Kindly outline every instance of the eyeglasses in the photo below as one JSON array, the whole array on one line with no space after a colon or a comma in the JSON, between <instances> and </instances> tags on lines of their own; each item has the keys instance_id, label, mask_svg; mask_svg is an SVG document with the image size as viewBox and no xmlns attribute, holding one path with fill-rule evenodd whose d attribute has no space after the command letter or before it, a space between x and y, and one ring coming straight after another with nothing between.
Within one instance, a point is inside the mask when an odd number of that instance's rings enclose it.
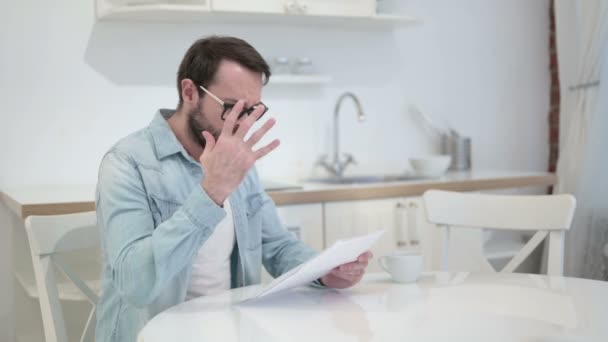
<instances>
[{"instance_id":1,"label":"eyeglasses","mask_svg":"<svg viewBox=\"0 0 608 342\"><path fill-rule=\"evenodd\" d=\"M221 118L224 122L226 114L230 112L236 104L234 103L226 103L215 95L210 92L205 88L203 86L199 86L203 91L217 102L223 107ZM258 119L258 120L267 112L268 108L264 103L259 102L248 108L244 108L239 114L237 119L239 119L246 115L251 115L255 109L260 106L264 106L264 110Z\"/></svg>"}]
</instances>

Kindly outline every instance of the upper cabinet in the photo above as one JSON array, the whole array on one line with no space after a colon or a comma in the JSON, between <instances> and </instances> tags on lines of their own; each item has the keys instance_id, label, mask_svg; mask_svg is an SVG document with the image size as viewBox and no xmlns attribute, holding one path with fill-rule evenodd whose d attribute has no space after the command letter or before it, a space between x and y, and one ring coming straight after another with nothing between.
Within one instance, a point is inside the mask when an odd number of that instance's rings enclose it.
<instances>
[{"instance_id":1,"label":"upper cabinet","mask_svg":"<svg viewBox=\"0 0 608 342\"><path fill-rule=\"evenodd\" d=\"M400 15L376 15L376 0L140 0L136 1L124 0L96 0L97 19L104 20L152 21L177 22L198 22L212 24L263 24L301 25L310 27L325 26L363 28L391 28L409 25L416 22L412 17Z\"/></svg>"},{"instance_id":2,"label":"upper cabinet","mask_svg":"<svg viewBox=\"0 0 608 342\"><path fill-rule=\"evenodd\" d=\"M311 15L325 15L357 17L369 17L374 15L376 11L376 0L288 0L291 6L296 8L299 12L299 13Z\"/></svg>"},{"instance_id":3,"label":"upper cabinet","mask_svg":"<svg viewBox=\"0 0 608 342\"><path fill-rule=\"evenodd\" d=\"M272 13L277 14L288 13L290 9L289 3L296 1L280 0L259 0L255 1L247 0L216 0L211 2L211 9L214 11L239 12L260 13Z\"/></svg>"},{"instance_id":4,"label":"upper cabinet","mask_svg":"<svg viewBox=\"0 0 608 342\"><path fill-rule=\"evenodd\" d=\"M299 15L323 15L346 16L371 16L375 14L375 0L259 0L255 1L247 0L213 0L211 3L211 10L216 11L247 12L284 14Z\"/></svg>"}]
</instances>

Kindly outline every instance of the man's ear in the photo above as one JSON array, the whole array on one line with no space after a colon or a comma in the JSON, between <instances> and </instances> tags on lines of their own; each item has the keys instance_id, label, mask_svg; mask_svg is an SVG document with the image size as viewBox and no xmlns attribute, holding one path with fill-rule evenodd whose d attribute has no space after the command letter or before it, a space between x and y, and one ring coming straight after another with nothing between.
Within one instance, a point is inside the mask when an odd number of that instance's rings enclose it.
<instances>
[{"instance_id":1,"label":"man's ear","mask_svg":"<svg viewBox=\"0 0 608 342\"><path fill-rule=\"evenodd\" d=\"M182 93L181 95L184 103L195 104L199 101L199 93L197 87L192 80L186 78L181 81Z\"/></svg>"}]
</instances>

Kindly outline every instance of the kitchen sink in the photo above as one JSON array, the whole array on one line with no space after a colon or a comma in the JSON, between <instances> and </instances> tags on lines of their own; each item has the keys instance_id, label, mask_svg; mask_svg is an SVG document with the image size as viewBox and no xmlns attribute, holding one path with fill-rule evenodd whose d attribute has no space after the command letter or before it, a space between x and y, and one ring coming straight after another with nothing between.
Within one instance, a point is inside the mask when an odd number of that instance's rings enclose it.
<instances>
[{"instance_id":1,"label":"kitchen sink","mask_svg":"<svg viewBox=\"0 0 608 342\"><path fill-rule=\"evenodd\" d=\"M376 183L391 182L406 181L423 179L423 177L411 175L397 174L391 175L358 175L337 177L319 178L308 179L309 182L332 184L357 184Z\"/></svg>"}]
</instances>

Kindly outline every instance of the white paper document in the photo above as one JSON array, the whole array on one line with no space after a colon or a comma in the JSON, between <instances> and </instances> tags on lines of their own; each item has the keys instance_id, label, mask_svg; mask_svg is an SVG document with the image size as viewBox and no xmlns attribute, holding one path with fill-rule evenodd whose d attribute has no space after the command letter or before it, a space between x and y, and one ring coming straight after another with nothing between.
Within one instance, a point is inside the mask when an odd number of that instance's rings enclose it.
<instances>
[{"instance_id":1,"label":"white paper document","mask_svg":"<svg viewBox=\"0 0 608 342\"><path fill-rule=\"evenodd\" d=\"M334 268L343 264L355 261L361 254L370 249L373 244L383 235L384 231L382 230L369 234L343 240L338 240L331 246L315 257L284 274L277 278L265 287L255 296L250 299L257 299L281 291L308 284L330 272Z\"/></svg>"}]
</instances>

